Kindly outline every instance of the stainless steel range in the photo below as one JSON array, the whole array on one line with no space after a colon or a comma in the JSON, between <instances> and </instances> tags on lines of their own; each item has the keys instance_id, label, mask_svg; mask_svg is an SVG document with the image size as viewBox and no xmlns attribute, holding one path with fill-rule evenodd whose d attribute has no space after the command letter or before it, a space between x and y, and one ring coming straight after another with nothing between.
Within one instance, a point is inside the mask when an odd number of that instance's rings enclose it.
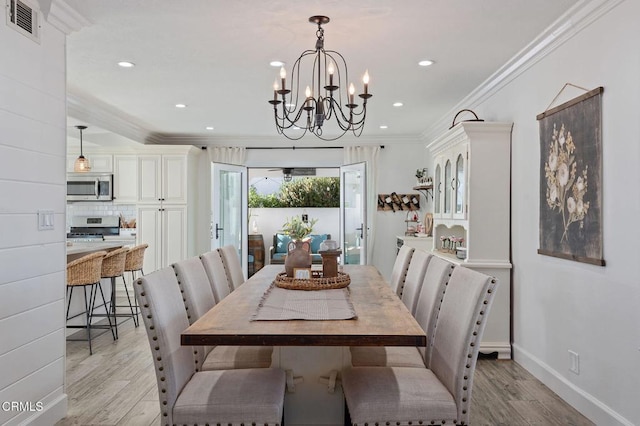
<instances>
[{"instance_id":1,"label":"stainless steel range","mask_svg":"<svg viewBox=\"0 0 640 426\"><path fill-rule=\"evenodd\" d=\"M131 236L120 236L120 220L118 216L72 216L70 231L67 235L67 240L73 242L101 242L106 240L111 241L118 241L135 242L135 237Z\"/></svg>"}]
</instances>

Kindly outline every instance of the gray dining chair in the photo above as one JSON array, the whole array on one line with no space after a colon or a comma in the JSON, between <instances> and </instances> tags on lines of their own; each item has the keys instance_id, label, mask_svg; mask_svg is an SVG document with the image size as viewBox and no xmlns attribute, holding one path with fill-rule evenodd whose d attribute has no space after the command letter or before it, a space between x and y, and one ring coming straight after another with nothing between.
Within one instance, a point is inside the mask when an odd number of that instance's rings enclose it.
<instances>
[{"instance_id":1,"label":"gray dining chair","mask_svg":"<svg viewBox=\"0 0 640 426\"><path fill-rule=\"evenodd\" d=\"M351 423L355 425L396 424L451 424L468 425L473 379L480 343L495 292L496 279L464 267L456 267L451 276L443 298L436 324L430 368L386 367L351 367L342 371L342 383Z\"/></svg>"},{"instance_id":2,"label":"gray dining chair","mask_svg":"<svg viewBox=\"0 0 640 426\"><path fill-rule=\"evenodd\" d=\"M431 259L434 256L424 250L415 249L409 263L401 296L402 301L413 316L414 315L419 294L423 285L425 274Z\"/></svg>"},{"instance_id":3,"label":"gray dining chair","mask_svg":"<svg viewBox=\"0 0 640 426\"><path fill-rule=\"evenodd\" d=\"M237 289L245 280L237 249L232 245L227 245L218 249L230 284L231 291Z\"/></svg>"},{"instance_id":4,"label":"gray dining chair","mask_svg":"<svg viewBox=\"0 0 640 426\"><path fill-rule=\"evenodd\" d=\"M273 346L194 346L194 360L197 371L251 368L267 368L271 366L272 360ZM183 295L184 307L190 325L200 318L216 304L206 271L199 257L193 257L174 263L172 266L176 275L177 281Z\"/></svg>"},{"instance_id":5,"label":"gray dining chair","mask_svg":"<svg viewBox=\"0 0 640 426\"><path fill-rule=\"evenodd\" d=\"M199 256L210 282L214 297L217 303L223 300L226 296L230 294L231 288L220 254L216 249L203 254Z\"/></svg>"},{"instance_id":6,"label":"gray dining chair","mask_svg":"<svg viewBox=\"0 0 640 426\"><path fill-rule=\"evenodd\" d=\"M433 339L438 315L445 292L450 278L455 267L454 264L436 256L432 256L426 271L423 284L417 302L414 316L427 335L427 346L418 348L423 358L425 364L427 368L430 366L431 354L433 347Z\"/></svg>"},{"instance_id":7,"label":"gray dining chair","mask_svg":"<svg viewBox=\"0 0 640 426\"><path fill-rule=\"evenodd\" d=\"M140 306L151 350L157 381L162 425L228 424L282 425L285 386L286 378L283 370L272 368L222 370L197 372L192 358L192 348L180 345L180 335L189 325L182 297L173 268L166 267L139 278L134 284L135 293Z\"/></svg>"},{"instance_id":8,"label":"gray dining chair","mask_svg":"<svg viewBox=\"0 0 640 426\"><path fill-rule=\"evenodd\" d=\"M415 248L410 247L405 244L399 249L392 271L389 283L394 292L399 296L401 296L403 291L404 283L409 264Z\"/></svg>"},{"instance_id":9,"label":"gray dining chair","mask_svg":"<svg viewBox=\"0 0 640 426\"><path fill-rule=\"evenodd\" d=\"M350 348L351 358L351 365L355 367L362 366L425 367L424 348L410 347L377 347L355 346ZM440 259L423 250L416 249L413 253L406 276L402 300L414 316L418 306L418 301L425 286L433 286L441 284L426 279L427 273L431 268L431 263ZM427 346L431 337L430 333L425 326L418 321L427 335ZM426 299L421 302L426 303Z\"/></svg>"}]
</instances>

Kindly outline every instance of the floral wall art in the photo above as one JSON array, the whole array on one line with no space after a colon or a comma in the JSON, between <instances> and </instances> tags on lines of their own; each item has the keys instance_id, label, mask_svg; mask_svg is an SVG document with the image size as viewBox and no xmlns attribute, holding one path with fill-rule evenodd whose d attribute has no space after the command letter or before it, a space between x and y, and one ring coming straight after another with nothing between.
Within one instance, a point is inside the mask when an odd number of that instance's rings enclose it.
<instances>
[{"instance_id":1,"label":"floral wall art","mask_svg":"<svg viewBox=\"0 0 640 426\"><path fill-rule=\"evenodd\" d=\"M539 254L604 266L602 247L602 158L601 105L603 88L600 87L538 115L540 134L540 241Z\"/></svg>"}]
</instances>

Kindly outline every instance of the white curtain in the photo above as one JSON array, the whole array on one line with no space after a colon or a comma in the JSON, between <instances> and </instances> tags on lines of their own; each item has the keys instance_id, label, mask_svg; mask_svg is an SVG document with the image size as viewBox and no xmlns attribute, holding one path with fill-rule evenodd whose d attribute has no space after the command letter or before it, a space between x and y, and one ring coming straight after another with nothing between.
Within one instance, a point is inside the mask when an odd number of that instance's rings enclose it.
<instances>
[{"instance_id":1,"label":"white curtain","mask_svg":"<svg viewBox=\"0 0 640 426\"><path fill-rule=\"evenodd\" d=\"M377 181L378 159L380 146L368 145L370 146L346 146L344 149L344 164L351 164L361 162L366 162L366 174L367 222L368 226L367 241L367 263L372 264L375 241L375 223L377 204Z\"/></svg>"},{"instance_id":2,"label":"white curtain","mask_svg":"<svg viewBox=\"0 0 640 426\"><path fill-rule=\"evenodd\" d=\"M242 147L207 146L207 150L210 161L213 162L237 165L244 165L246 161L246 148Z\"/></svg>"}]
</instances>

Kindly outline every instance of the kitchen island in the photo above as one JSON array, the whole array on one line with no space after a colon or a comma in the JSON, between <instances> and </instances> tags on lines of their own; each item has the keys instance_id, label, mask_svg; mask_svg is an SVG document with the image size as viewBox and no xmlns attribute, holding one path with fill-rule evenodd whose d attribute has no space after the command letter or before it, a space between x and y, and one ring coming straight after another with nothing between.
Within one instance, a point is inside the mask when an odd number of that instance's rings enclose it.
<instances>
[{"instance_id":1,"label":"kitchen island","mask_svg":"<svg viewBox=\"0 0 640 426\"><path fill-rule=\"evenodd\" d=\"M111 251L126 245L121 242L114 242L100 241L98 242L67 242L67 263L77 259L88 254L100 251Z\"/></svg>"}]
</instances>

